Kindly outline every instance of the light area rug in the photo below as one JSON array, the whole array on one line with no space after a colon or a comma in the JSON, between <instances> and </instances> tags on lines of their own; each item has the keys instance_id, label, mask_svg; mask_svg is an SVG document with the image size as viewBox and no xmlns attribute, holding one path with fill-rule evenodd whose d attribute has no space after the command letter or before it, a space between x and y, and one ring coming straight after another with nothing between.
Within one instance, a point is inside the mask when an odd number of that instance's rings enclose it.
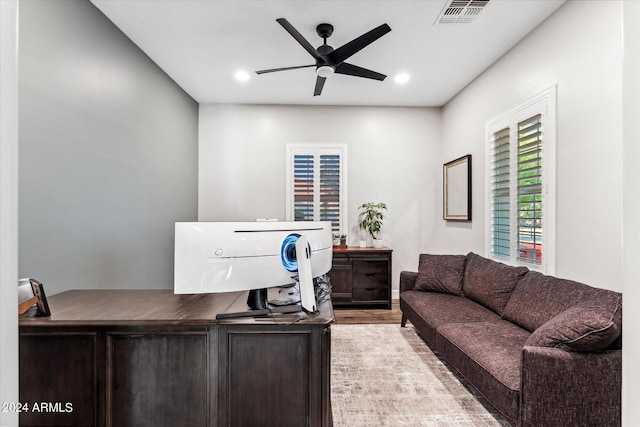
<instances>
[{"instance_id":1,"label":"light area rug","mask_svg":"<svg viewBox=\"0 0 640 427\"><path fill-rule=\"evenodd\" d=\"M491 412L480 403L481 398L471 393L434 353L416 333L412 325L402 329L399 325L374 324L368 325L337 325L331 327L332 342L331 351L331 402L335 427L409 426L510 426L500 415Z\"/></svg>"}]
</instances>

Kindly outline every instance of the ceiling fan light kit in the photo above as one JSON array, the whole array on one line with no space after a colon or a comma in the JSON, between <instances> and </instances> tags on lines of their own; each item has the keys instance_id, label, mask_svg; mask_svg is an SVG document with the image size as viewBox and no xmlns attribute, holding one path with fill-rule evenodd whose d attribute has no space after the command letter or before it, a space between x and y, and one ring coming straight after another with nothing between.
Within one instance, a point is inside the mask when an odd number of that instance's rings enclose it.
<instances>
[{"instance_id":1,"label":"ceiling fan light kit","mask_svg":"<svg viewBox=\"0 0 640 427\"><path fill-rule=\"evenodd\" d=\"M323 44L316 49L284 18L275 19L315 60L315 64L269 69L256 71L256 74L262 74L302 68L315 67L317 76L314 92L314 96L321 95L326 78L336 73L382 81L386 78L386 75L344 62L350 57L390 31L392 30L386 23L377 27L336 49L327 44L327 38L331 36L334 28L331 24L325 23L319 24L316 28L317 34L324 40Z\"/></svg>"},{"instance_id":2,"label":"ceiling fan light kit","mask_svg":"<svg viewBox=\"0 0 640 427\"><path fill-rule=\"evenodd\" d=\"M325 78L331 76L335 72L334 68L328 65L323 65L318 67L317 66L316 73L317 75Z\"/></svg>"}]
</instances>

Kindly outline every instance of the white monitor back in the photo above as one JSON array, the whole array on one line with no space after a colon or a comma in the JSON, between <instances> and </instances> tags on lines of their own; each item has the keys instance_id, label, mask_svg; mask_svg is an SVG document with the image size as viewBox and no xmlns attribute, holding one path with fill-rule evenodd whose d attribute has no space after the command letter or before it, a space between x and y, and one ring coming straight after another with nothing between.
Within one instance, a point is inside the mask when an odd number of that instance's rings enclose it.
<instances>
[{"instance_id":1,"label":"white monitor back","mask_svg":"<svg viewBox=\"0 0 640 427\"><path fill-rule=\"evenodd\" d=\"M181 222L175 224L175 249L174 292L180 294L227 292L265 288L290 284L295 281L291 278L298 273L287 270L283 263L283 244L290 235L304 235L308 241L310 250L311 275L315 278L326 273L331 269L332 255L332 235L330 222Z\"/></svg>"}]
</instances>

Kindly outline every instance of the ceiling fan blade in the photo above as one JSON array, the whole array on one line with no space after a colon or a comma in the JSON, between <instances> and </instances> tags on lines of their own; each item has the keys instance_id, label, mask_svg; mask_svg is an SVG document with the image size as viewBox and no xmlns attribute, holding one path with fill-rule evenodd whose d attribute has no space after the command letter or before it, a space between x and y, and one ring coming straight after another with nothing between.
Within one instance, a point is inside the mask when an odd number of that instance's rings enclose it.
<instances>
[{"instance_id":1,"label":"ceiling fan blade","mask_svg":"<svg viewBox=\"0 0 640 427\"><path fill-rule=\"evenodd\" d=\"M370 70L347 63L344 62L335 67L335 73L367 78L382 81L386 78L386 75Z\"/></svg>"},{"instance_id":2,"label":"ceiling fan blade","mask_svg":"<svg viewBox=\"0 0 640 427\"><path fill-rule=\"evenodd\" d=\"M324 84L326 80L326 78L325 77L317 76L315 88L314 92L314 96L318 96L321 95Z\"/></svg>"},{"instance_id":3,"label":"ceiling fan blade","mask_svg":"<svg viewBox=\"0 0 640 427\"><path fill-rule=\"evenodd\" d=\"M331 52L328 56L335 65L340 64L351 56L370 44L384 35L391 31L391 28L385 23L362 35Z\"/></svg>"},{"instance_id":4,"label":"ceiling fan blade","mask_svg":"<svg viewBox=\"0 0 640 427\"><path fill-rule=\"evenodd\" d=\"M297 69L303 68L314 67L317 65L313 64L311 65L295 66L272 69L260 70L254 72L257 74L261 74L273 72L283 71Z\"/></svg>"},{"instance_id":5,"label":"ceiling fan blade","mask_svg":"<svg viewBox=\"0 0 640 427\"><path fill-rule=\"evenodd\" d=\"M306 50L316 59L320 59L321 57L313 46L297 31L293 25L288 22L285 18L279 18L275 20Z\"/></svg>"}]
</instances>

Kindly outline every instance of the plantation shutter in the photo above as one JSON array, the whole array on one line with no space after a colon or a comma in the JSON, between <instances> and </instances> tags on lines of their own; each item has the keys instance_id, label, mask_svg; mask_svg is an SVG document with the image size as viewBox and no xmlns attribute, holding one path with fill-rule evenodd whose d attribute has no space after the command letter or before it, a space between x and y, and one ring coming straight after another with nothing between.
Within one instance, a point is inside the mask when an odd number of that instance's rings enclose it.
<instances>
[{"instance_id":1,"label":"plantation shutter","mask_svg":"<svg viewBox=\"0 0 640 427\"><path fill-rule=\"evenodd\" d=\"M494 133L492 139L490 175L491 175L490 187L491 195L491 250L493 255L497 257L508 258L510 257L510 163L510 129L507 127Z\"/></svg>"},{"instance_id":2,"label":"plantation shutter","mask_svg":"<svg viewBox=\"0 0 640 427\"><path fill-rule=\"evenodd\" d=\"M314 219L314 184L315 180L314 161L314 156L306 154L295 154L293 161L294 172L293 183L294 190L293 195L293 213L294 221L310 221Z\"/></svg>"},{"instance_id":3,"label":"plantation shutter","mask_svg":"<svg viewBox=\"0 0 640 427\"><path fill-rule=\"evenodd\" d=\"M523 261L538 265L542 263L542 245L543 241L542 224L542 126L541 115L539 114L518 123L518 176L517 181L518 203L518 239L517 237L519 251L518 258Z\"/></svg>"},{"instance_id":4,"label":"plantation shutter","mask_svg":"<svg viewBox=\"0 0 640 427\"><path fill-rule=\"evenodd\" d=\"M333 232L339 234L340 228L341 196L340 192L341 184L340 186L341 167L340 156L336 154L328 154L326 155L320 155L320 180L319 203L319 218L323 221L331 221Z\"/></svg>"},{"instance_id":5,"label":"plantation shutter","mask_svg":"<svg viewBox=\"0 0 640 427\"><path fill-rule=\"evenodd\" d=\"M525 265L532 270L550 274L555 273L556 211L556 108L556 87L552 86L518 105L509 111L486 123L485 143L486 155L485 253L491 258L513 265Z\"/></svg>"},{"instance_id":6,"label":"plantation shutter","mask_svg":"<svg viewBox=\"0 0 640 427\"><path fill-rule=\"evenodd\" d=\"M287 219L295 221L330 221L332 225L333 234L342 234L345 217L343 209L346 203L345 178L345 155L344 148L335 146L327 147L310 146L306 145L293 145L288 147L287 195L288 204Z\"/></svg>"}]
</instances>

